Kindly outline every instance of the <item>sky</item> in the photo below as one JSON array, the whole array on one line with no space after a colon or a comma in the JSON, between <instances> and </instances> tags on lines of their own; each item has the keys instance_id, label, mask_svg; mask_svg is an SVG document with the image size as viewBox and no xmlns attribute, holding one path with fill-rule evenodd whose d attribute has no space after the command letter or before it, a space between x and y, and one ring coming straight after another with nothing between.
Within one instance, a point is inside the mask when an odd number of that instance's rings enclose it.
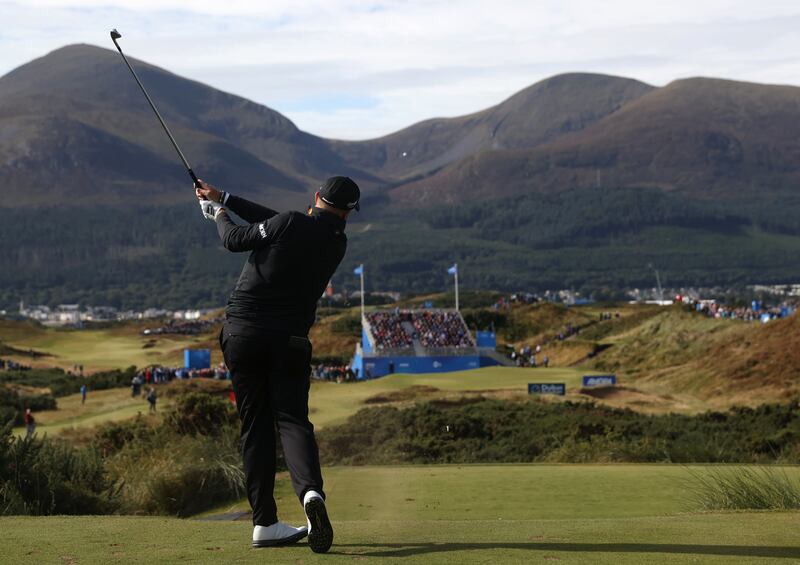
<instances>
[{"instance_id":1,"label":"sky","mask_svg":"<svg viewBox=\"0 0 800 565\"><path fill-rule=\"evenodd\" d=\"M537 81L565 72L596 72L633 78L658 86L691 75L800 86L800 2L777 0L668 0L659 2L643 0L481 0L377 0L362 2L346 0L118 0L0 0L0 75L66 44L86 43L113 48L107 31L116 26L123 35L121 42L126 54L273 108L312 134L341 139L363 139L381 136L428 118L463 115L494 105Z\"/></svg>"}]
</instances>

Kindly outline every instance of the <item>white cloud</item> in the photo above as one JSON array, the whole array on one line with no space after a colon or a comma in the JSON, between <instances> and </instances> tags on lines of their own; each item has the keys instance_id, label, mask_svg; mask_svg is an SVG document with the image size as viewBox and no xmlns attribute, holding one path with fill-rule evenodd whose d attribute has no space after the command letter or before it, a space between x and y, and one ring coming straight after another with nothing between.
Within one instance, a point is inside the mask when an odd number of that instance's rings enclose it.
<instances>
[{"instance_id":1,"label":"white cloud","mask_svg":"<svg viewBox=\"0 0 800 565\"><path fill-rule=\"evenodd\" d=\"M0 74L67 43L84 42L111 47L107 32L112 26L121 29L126 52L178 73L268 105L283 112L305 130L330 137L359 138L381 135L433 116L462 114L482 109L547 76L567 71L591 71L628 76L659 85L681 77L697 75L800 85L800 40L795 32L800 22L800 4L783 1L760 2L729 0L651 2L626 0L594 1L427 0L357 2L321 0L253 2L249 1L144 0L136 1L57 0L0 1Z\"/></svg>"}]
</instances>

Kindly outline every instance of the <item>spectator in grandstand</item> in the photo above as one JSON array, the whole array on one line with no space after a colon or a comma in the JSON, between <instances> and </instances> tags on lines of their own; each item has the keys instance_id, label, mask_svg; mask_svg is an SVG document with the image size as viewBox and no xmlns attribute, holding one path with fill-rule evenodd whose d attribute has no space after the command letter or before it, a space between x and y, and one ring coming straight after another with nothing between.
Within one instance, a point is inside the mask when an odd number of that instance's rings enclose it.
<instances>
[{"instance_id":1,"label":"spectator in grandstand","mask_svg":"<svg viewBox=\"0 0 800 565\"><path fill-rule=\"evenodd\" d=\"M413 346L413 340L402 327L403 321L409 321L407 315L396 311L392 312L372 312L367 314L367 319L369 323L372 334L375 339L377 348L382 349L407 348Z\"/></svg>"},{"instance_id":2,"label":"spectator in grandstand","mask_svg":"<svg viewBox=\"0 0 800 565\"><path fill-rule=\"evenodd\" d=\"M474 347L474 343L461 317L457 312L436 311L413 312L412 323L419 337L420 342L425 348L466 347Z\"/></svg>"}]
</instances>

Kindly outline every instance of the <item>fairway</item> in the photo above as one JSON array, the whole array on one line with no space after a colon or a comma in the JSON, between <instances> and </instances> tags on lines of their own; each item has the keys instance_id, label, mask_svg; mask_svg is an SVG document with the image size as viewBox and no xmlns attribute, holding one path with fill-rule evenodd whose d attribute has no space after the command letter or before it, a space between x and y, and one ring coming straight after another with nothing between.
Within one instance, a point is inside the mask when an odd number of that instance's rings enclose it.
<instances>
[{"instance_id":1,"label":"fairway","mask_svg":"<svg viewBox=\"0 0 800 565\"><path fill-rule=\"evenodd\" d=\"M40 435L46 434L55 435L66 429L91 427L108 422L124 420L134 417L138 414L148 415L149 406L143 395L133 398L129 387L88 392L86 404L81 404L81 394L75 394L57 398L57 410L49 410L36 413L37 424L36 433ZM157 405L159 410L164 409L167 405L166 399L159 399ZM13 431L18 435L24 435L25 427L18 427Z\"/></svg>"},{"instance_id":2,"label":"fairway","mask_svg":"<svg viewBox=\"0 0 800 565\"><path fill-rule=\"evenodd\" d=\"M552 383L565 382L568 388L574 390L580 387L581 377L586 371L576 368L541 368L537 369L505 367L487 367L466 371L430 374L397 374L364 382L348 383L314 382L311 391L309 404L311 412L310 419L315 426L320 428L341 423L365 405L364 401L370 397L380 394L399 390L412 386L423 386L434 387L444 392L513 391L527 395L527 383Z\"/></svg>"},{"instance_id":3,"label":"fairway","mask_svg":"<svg viewBox=\"0 0 800 565\"><path fill-rule=\"evenodd\" d=\"M526 395L528 382L566 382L569 387L577 387L583 371L569 368L531 369L493 367L454 373L411 375L399 374L369 381L339 384L328 382L313 381L310 397L311 420L318 429L342 423L360 409L366 407L365 400L378 394L401 390L413 386L437 387L443 395L449 392L511 391ZM95 426L107 422L124 420L135 416L139 413L147 414L148 407L144 397L132 398L128 387L97 391L90 391L85 405L81 405L80 393L57 398L58 410L37 412L37 433L59 434L64 429ZM168 400L162 397L159 401L159 410L166 408ZM14 429L18 435L24 434L24 427Z\"/></svg>"},{"instance_id":4,"label":"fairway","mask_svg":"<svg viewBox=\"0 0 800 565\"><path fill-rule=\"evenodd\" d=\"M337 534L330 555L314 555L303 542L293 547L255 550L248 547L252 527L248 520L229 522L137 517L24 517L0 518L3 555L9 562L140 563L306 563L397 562L417 564L462 563L542 563L554 561L566 563L785 563L800 559L800 545L797 540L800 512L691 513L692 502L685 496L686 469L672 465L472 465L466 466L341 467L324 470L330 511ZM293 524L303 521L300 507L285 476L279 480L276 491L281 518ZM219 511L242 509L242 502ZM693 466L696 473L705 467Z\"/></svg>"},{"instance_id":5,"label":"fairway","mask_svg":"<svg viewBox=\"0 0 800 565\"><path fill-rule=\"evenodd\" d=\"M0 340L12 347L25 351L30 349L50 355L41 359L40 364L70 369L75 365L83 365L87 372L123 368L133 365L140 367L157 364L172 366L183 365L182 350L186 348L209 346L209 335L189 336L176 335L142 336L138 332L145 326L129 325L105 329L57 329L27 324L13 324L6 322L0 324ZM31 364L31 359L11 355L26 364ZM213 352L216 358L218 347L214 347ZM159 323L154 321L153 326Z\"/></svg>"}]
</instances>

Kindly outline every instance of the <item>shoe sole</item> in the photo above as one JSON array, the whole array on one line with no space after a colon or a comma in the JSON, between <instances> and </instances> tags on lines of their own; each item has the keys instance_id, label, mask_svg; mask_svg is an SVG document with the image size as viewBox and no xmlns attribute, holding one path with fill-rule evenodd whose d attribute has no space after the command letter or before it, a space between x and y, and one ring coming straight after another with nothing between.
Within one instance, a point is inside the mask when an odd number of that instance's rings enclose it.
<instances>
[{"instance_id":1,"label":"shoe sole","mask_svg":"<svg viewBox=\"0 0 800 565\"><path fill-rule=\"evenodd\" d=\"M326 553L330 548L333 541L333 529L328 517L326 508L323 500L319 498L312 498L305 506L305 512L307 517L311 524L311 530L308 536L308 543L313 552L318 553Z\"/></svg>"},{"instance_id":2,"label":"shoe sole","mask_svg":"<svg viewBox=\"0 0 800 565\"><path fill-rule=\"evenodd\" d=\"M275 540L268 540L252 541L252 547L255 548L274 547L288 545L295 543L308 535L308 531L302 531L292 536Z\"/></svg>"}]
</instances>

